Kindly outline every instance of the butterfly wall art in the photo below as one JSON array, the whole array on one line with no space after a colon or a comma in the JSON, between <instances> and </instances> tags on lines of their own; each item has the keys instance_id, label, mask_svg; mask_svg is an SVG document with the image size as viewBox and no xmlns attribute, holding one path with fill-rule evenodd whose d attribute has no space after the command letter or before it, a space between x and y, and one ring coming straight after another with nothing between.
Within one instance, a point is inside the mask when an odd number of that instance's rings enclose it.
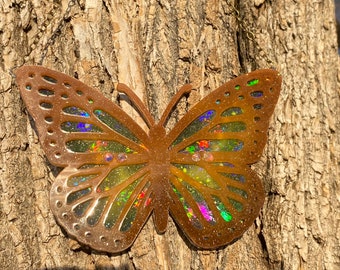
<instances>
[{"instance_id":1,"label":"butterfly wall art","mask_svg":"<svg viewBox=\"0 0 340 270\"><path fill-rule=\"evenodd\" d=\"M133 91L123 84L117 84L117 90L127 95L133 105L145 121L148 130L141 128L122 108L105 97L100 92L69 76L40 66L24 66L16 70L17 83L28 111L34 119L40 142L48 159L53 165L64 168L53 183L50 192L50 206L58 223L72 236L80 242L97 250L115 253L128 249L133 243L143 226L152 214L157 233L165 233L169 214L194 246L205 249L214 249L225 245L240 237L255 220L264 202L264 191L260 179L249 166L259 160L266 142L269 122L280 93L281 77L276 71L263 69L235 78L213 91L195 105L167 133L165 127L170 115L180 98L191 90L190 84L182 87L172 99L161 118L157 123Z\"/></svg>"}]
</instances>

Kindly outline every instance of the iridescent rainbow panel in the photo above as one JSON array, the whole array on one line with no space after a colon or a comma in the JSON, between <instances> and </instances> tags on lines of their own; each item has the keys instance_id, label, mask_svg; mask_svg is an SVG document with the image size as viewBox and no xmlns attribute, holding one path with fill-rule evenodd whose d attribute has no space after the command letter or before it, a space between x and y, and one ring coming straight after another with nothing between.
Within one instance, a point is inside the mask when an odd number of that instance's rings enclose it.
<instances>
[{"instance_id":1,"label":"iridescent rainbow panel","mask_svg":"<svg viewBox=\"0 0 340 270\"><path fill-rule=\"evenodd\" d=\"M241 132L246 130L246 124L243 122L239 121L235 121L235 122L222 123L215 126L211 129L210 128L209 132L215 133L219 133L236 132Z\"/></svg>"},{"instance_id":2,"label":"iridescent rainbow panel","mask_svg":"<svg viewBox=\"0 0 340 270\"><path fill-rule=\"evenodd\" d=\"M200 167L195 165L183 164L171 164L174 166L179 169L186 174L194 181L196 181L201 184L207 187L218 190L220 187L214 179L210 176L206 170Z\"/></svg>"},{"instance_id":3,"label":"iridescent rainbow panel","mask_svg":"<svg viewBox=\"0 0 340 270\"><path fill-rule=\"evenodd\" d=\"M183 130L183 131L172 144L173 146L179 143L188 138L209 124L214 117L215 117L216 113L214 110L209 110L202 114L197 118Z\"/></svg>"},{"instance_id":4,"label":"iridescent rainbow panel","mask_svg":"<svg viewBox=\"0 0 340 270\"><path fill-rule=\"evenodd\" d=\"M136 153L134 150L120 143L115 141L99 140L73 140L66 142L66 146L70 151L79 153L98 152L122 153Z\"/></svg>"},{"instance_id":5,"label":"iridescent rainbow panel","mask_svg":"<svg viewBox=\"0 0 340 270\"><path fill-rule=\"evenodd\" d=\"M184 153L188 153L192 154L196 152L202 151L211 152L236 152L242 150L244 144L243 141L236 139L225 139L217 140L213 139L215 140L201 140L189 145L180 151L180 152Z\"/></svg>"},{"instance_id":6,"label":"iridescent rainbow panel","mask_svg":"<svg viewBox=\"0 0 340 270\"><path fill-rule=\"evenodd\" d=\"M98 193L105 192L122 183L127 180L137 172L145 166L145 164L138 164L134 165L120 166L111 170L109 174L108 174L97 188L96 191Z\"/></svg>"},{"instance_id":7,"label":"iridescent rainbow panel","mask_svg":"<svg viewBox=\"0 0 340 270\"><path fill-rule=\"evenodd\" d=\"M67 204L70 204L74 202L88 194L92 191L92 188L88 187L88 188L83 189L70 193L67 197Z\"/></svg>"},{"instance_id":8,"label":"iridescent rainbow panel","mask_svg":"<svg viewBox=\"0 0 340 270\"><path fill-rule=\"evenodd\" d=\"M210 224L214 224L217 222L216 221L211 210L210 209L207 203L204 199L200 192L197 190L192 186L186 182L179 178L178 177L179 182L181 182L183 186L187 189L195 201L201 213L205 220L207 220Z\"/></svg>"},{"instance_id":9,"label":"iridescent rainbow panel","mask_svg":"<svg viewBox=\"0 0 340 270\"><path fill-rule=\"evenodd\" d=\"M193 210L191 207L184 198L183 196L173 184L171 184L174 192L177 196L182 204L184 210L186 214L186 215L193 226L199 229L202 229L203 227L199 220L193 211Z\"/></svg>"},{"instance_id":10,"label":"iridescent rainbow panel","mask_svg":"<svg viewBox=\"0 0 340 270\"><path fill-rule=\"evenodd\" d=\"M67 182L67 186L71 187L76 186L77 186L84 183L89 180L92 179L98 175L96 174L90 174L86 175L81 175L75 176L68 178Z\"/></svg>"},{"instance_id":11,"label":"iridescent rainbow panel","mask_svg":"<svg viewBox=\"0 0 340 270\"><path fill-rule=\"evenodd\" d=\"M131 184L129 185L118 194L115 199L110 206L108 213L105 219L104 224L106 228L110 228L114 226L116 223L118 219L126 204L129 199L135 188L140 182L143 178L139 178Z\"/></svg>"},{"instance_id":12,"label":"iridescent rainbow panel","mask_svg":"<svg viewBox=\"0 0 340 270\"><path fill-rule=\"evenodd\" d=\"M93 200L91 199L89 200L88 200L84 202L82 202L75 206L73 209L74 214L79 217L82 217L85 213L91 204Z\"/></svg>"},{"instance_id":13,"label":"iridescent rainbow panel","mask_svg":"<svg viewBox=\"0 0 340 270\"><path fill-rule=\"evenodd\" d=\"M234 116L243 114L243 109L239 107L231 107L222 112L221 116L226 117Z\"/></svg>"},{"instance_id":14,"label":"iridescent rainbow panel","mask_svg":"<svg viewBox=\"0 0 340 270\"><path fill-rule=\"evenodd\" d=\"M228 198L228 199L230 203L236 211L241 212L243 210L243 206L242 203L234 199L230 198Z\"/></svg>"},{"instance_id":15,"label":"iridescent rainbow panel","mask_svg":"<svg viewBox=\"0 0 340 270\"><path fill-rule=\"evenodd\" d=\"M147 207L150 203L151 202L151 198L147 198L145 197L150 186L150 182L148 182L137 196L127 214L119 230L124 232L128 231L131 227L135 219L139 208L143 206L143 207ZM144 201L144 204L141 203Z\"/></svg>"},{"instance_id":16,"label":"iridescent rainbow panel","mask_svg":"<svg viewBox=\"0 0 340 270\"><path fill-rule=\"evenodd\" d=\"M62 131L67 132L82 132L101 133L102 131L102 129L92 124L84 122L68 121L66 122L61 123L61 127Z\"/></svg>"},{"instance_id":17,"label":"iridescent rainbow panel","mask_svg":"<svg viewBox=\"0 0 340 270\"><path fill-rule=\"evenodd\" d=\"M230 213L222 202L220 198L218 196L212 195L212 198L216 207L220 213L221 216L226 222L230 222L232 219L233 218L231 213Z\"/></svg>"},{"instance_id":18,"label":"iridescent rainbow panel","mask_svg":"<svg viewBox=\"0 0 340 270\"><path fill-rule=\"evenodd\" d=\"M248 195L246 191L242 189L229 185L227 187L230 191L235 193L245 198L246 200L248 196Z\"/></svg>"},{"instance_id":19,"label":"iridescent rainbow panel","mask_svg":"<svg viewBox=\"0 0 340 270\"><path fill-rule=\"evenodd\" d=\"M108 113L102 110L100 110L98 109L93 112L96 117L103 123L109 127L116 132L129 139L137 143L140 143L140 140L126 127L120 122Z\"/></svg>"},{"instance_id":20,"label":"iridescent rainbow panel","mask_svg":"<svg viewBox=\"0 0 340 270\"><path fill-rule=\"evenodd\" d=\"M72 115L88 118L90 117L90 114L86 111L78 107L72 106L68 107L66 107L62 109L64 113L71 115Z\"/></svg>"},{"instance_id":21,"label":"iridescent rainbow panel","mask_svg":"<svg viewBox=\"0 0 340 270\"><path fill-rule=\"evenodd\" d=\"M218 172L222 175L229 178L230 179L243 183L247 180L246 179L245 176L240 174L230 173Z\"/></svg>"},{"instance_id":22,"label":"iridescent rainbow panel","mask_svg":"<svg viewBox=\"0 0 340 270\"><path fill-rule=\"evenodd\" d=\"M104 197L99 199L96 201L96 205L92 208L90 215L87 218L87 223L91 226L93 226L97 224L100 217L101 217L105 207L108 201L108 197Z\"/></svg>"}]
</instances>

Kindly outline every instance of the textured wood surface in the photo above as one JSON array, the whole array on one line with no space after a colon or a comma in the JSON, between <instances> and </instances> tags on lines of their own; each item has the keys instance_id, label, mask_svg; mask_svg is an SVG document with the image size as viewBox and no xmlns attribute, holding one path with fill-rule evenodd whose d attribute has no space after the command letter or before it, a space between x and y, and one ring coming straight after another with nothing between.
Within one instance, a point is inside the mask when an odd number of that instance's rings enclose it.
<instances>
[{"instance_id":1,"label":"textured wood surface","mask_svg":"<svg viewBox=\"0 0 340 270\"><path fill-rule=\"evenodd\" d=\"M339 70L333 1L295 1L291 0L273 1L258 0L222 1L98 1L92 0L66 1L17 1L3 0L0 4L0 158L0 268L7 269L340 269L340 244L339 129L340 125ZM240 240L222 249L211 251L197 250L187 242L169 217L168 231L163 235L156 234L152 220L146 224L130 251L115 255L99 254L83 248L68 238L56 223L48 205L49 188L60 169L48 164L14 82L12 70L24 64L41 64L76 77L91 86L99 89L109 98L115 99L114 83L119 81L129 85L148 106L155 118L159 118L173 94L185 83L191 82L198 90L182 100L169 125L184 113L186 108L226 81L242 73L259 68L275 68L283 75L283 88L271 125L268 144L260 162L253 166L263 180L266 191L266 201L260 216ZM138 119L137 114L122 101L123 108Z\"/></svg>"}]
</instances>

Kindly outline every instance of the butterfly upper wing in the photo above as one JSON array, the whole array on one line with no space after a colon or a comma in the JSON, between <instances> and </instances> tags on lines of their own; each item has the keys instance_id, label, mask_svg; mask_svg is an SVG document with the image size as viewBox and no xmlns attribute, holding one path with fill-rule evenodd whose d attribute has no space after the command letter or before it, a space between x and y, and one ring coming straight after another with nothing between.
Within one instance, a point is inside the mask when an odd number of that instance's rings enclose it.
<instances>
[{"instance_id":1,"label":"butterfly upper wing","mask_svg":"<svg viewBox=\"0 0 340 270\"><path fill-rule=\"evenodd\" d=\"M109 145L105 148L112 149L123 149L124 147L129 147L140 153L144 151L143 144L148 141L146 133L119 107L106 98L99 92L91 88L79 81L62 73L38 66L23 66L16 71L17 81L21 95L30 113L35 121L36 126L42 146L50 162L57 166L65 167L71 164L81 163L94 161L99 162L104 162L104 160L98 160L104 151L96 151L96 148L84 154L86 150L86 145L76 145L80 141L86 141L89 145L91 141L106 141Z\"/></svg>"},{"instance_id":2,"label":"butterfly upper wing","mask_svg":"<svg viewBox=\"0 0 340 270\"><path fill-rule=\"evenodd\" d=\"M269 119L272 114L280 93L281 77L277 72L272 70L259 70L254 72L241 76L223 85L211 93L191 109L187 113L170 132L167 138L171 157L171 174L170 179L172 203L170 207L171 215L187 236L196 246L204 248L215 248L226 244L238 237L249 227L257 216L264 200L264 191L260 180L249 165L259 160L267 139L267 132L269 124Z\"/></svg>"},{"instance_id":3,"label":"butterfly upper wing","mask_svg":"<svg viewBox=\"0 0 340 270\"><path fill-rule=\"evenodd\" d=\"M28 109L34 120L42 146L50 162L57 166L65 167L57 177L52 186L50 199L51 207L58 222L66 229L69 234L74 236L80 241L98 250L113 252L118 252L130 247L152 210L150 180L148 176L150 169L147 165L148 157L148 135L119 107L106 98L99 92L89 87L77 80L64 74L37 66L23 66L17 70L16 75L21 95Z\"/></svg>"}]
</instances>

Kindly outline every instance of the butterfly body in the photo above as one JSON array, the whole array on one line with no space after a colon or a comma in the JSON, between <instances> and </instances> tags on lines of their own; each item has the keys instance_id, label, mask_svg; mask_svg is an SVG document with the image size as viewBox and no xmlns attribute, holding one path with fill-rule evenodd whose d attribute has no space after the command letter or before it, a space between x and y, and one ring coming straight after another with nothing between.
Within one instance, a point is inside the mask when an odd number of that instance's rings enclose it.
<instances>
[{"instance_id":1,"label":"butterfly body","mask_svg":"<svg viewBox=\"0 0 340 270\"><path fill-rule=\"evenodd\" d=\"M118 84L117 89L128 96L146 123L147 131L143 129L117 105L106 98L100 93L77 80L61 73L37 66L23 66L16 71L17 81L22 97L35 122L41 144L50 162L55 165L64 168L52 185L50 199L51 208L58 222L79 241L101 251L120 252L130 247L151 214L158 233L166 231L169 213L190 241L198 247L210 249L220 247L240 237L256 218L264 201L264 191L260 180L249 165L259 160L266 142L269 119L273 111L280 92L281 78L277 72L272 70L259 70L239 77L223 85L208 95L186 113L170 131L166 132L165 126L171 112L181 96L191 90L191 85L182 87L168 105L159 122L155 123L151 115L135 94L126 85Z\"/></svg>"}]
</instances>

